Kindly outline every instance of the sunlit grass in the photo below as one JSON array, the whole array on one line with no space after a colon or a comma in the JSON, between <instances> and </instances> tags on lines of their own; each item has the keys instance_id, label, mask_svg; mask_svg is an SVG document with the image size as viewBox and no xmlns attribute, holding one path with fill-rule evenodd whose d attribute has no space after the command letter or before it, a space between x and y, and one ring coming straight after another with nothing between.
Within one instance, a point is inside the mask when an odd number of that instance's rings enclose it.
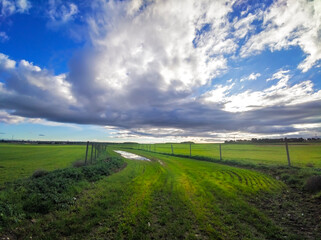
<instances>
[{"instance_id":1,"label":"sunlit grass","mask_svg":"<svg viewBox=\"0 0 321 240\"><path fill-rule=\"evenodd\" d=\"M85 145L34 145L12 144L0 144L0 187L5 182L13 181L20 178L29 177L34 171L38 169L51 170L68 167L72 164L71 163L78 159L84 159L85 155Z\"/></svg>"},{"instance_id":2,"label":"sunlit grass","mask_svg":"<svg viewBox=\"0 0 321 240\"><path fill-rule=\"evenodd\" d=\"M230 144L221 144L222 158L224 160L232 160L247 164L278 165L288 165L286 150L284 144ZM321 167L321 143L315 144L289 144L289 151L292 166L305 167ZM220 160L219 144L191 144L191 156L202 156ZM151 144L149 149L147 145L134 145L127 145L127 147L140 148L147 150L170 154L172 153L171 144ZM172 144L174 154L189 156L190 154L190 144Z\"/></svg>"},{"instance_id":3,"label":"sunlit grass","mask_svg":"<svg viewBox=\"0 0 321 240\"><path fill-rule=\"evenodd\" d=\"M152 162L133 160L126 160L128 166L123 170L98 182L79 196L76 204L67 211L59 211L40 218L33 224L29 224L19 231L25 234L39 240L43 238L58 239L64 238L73 239L180 239L260 239L279 238L282 229L247 200L259 197L262 192L269 195L278 194L285 187L282 183L263 174L248 170L208 162L204 162L135 150L134 152L149 158ZM109 149L110 155L116 155L113 151ZM158 162L162 160L163 165Z\"/></svg>"}]
</instances>

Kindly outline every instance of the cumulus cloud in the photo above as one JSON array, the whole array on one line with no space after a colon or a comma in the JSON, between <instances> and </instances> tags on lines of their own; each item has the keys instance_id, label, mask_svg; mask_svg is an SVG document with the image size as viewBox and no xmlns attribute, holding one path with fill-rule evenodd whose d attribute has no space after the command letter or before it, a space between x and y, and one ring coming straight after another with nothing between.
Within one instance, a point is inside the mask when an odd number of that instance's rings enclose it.
<instances>
[{"instance_id":1,"label":"cumulus cloud","mask_svg":"<svg viewBox=\"0 0 321 240\"><path fill-rule=\"evenodd\" d=\"M217 84L211 87L215 79L229 70L229 58L240 52L242 57L255 52L268 48L272 50L278 49L276 44L280 44L280 49L295 44L301 47L304 52L308 53L301 39L301 27L297 31L299 35L283 40L284 36L279 38L280 43L264 39L261 35L271 32L284 26L294 31L291 25L277 23L287 20L294 21L289 16L277 15L274 3L266 10L246 11L240 17L230 18L235 6L233 1L192 1L93 1L90 5L92 13L84 16L87 26L88 41L84 48L76 52L69 63L69 73L57 75L26 60L15 61L0 53L0 109L4 110L0 118L5 123L17 118L33 119L36 124L40 121L99 125L112 127L115 135L122 138L142 136L153 138L162 138L171 136L177 139L191 137L202 139L224 138L230 133L240 136L248 136L286 134L303 131L307 125L320 121L321 91L317 91L312 81L307 80L294 84L289 83L291 78L290 71L281 69L265 80L272 81L273 85L261 91L251 90L236 93L236 83L232 83L232 79L228 80L227 85ZM50 1L49 15L54 23L62 24L72 20L77 16L79 9L73 2ZM239 80L261 80L261 73L255 71ZM261 18L266 30L256 33L253 23ZM311 4L304 11L294 4L304 14L310 11ZM240 46L240 41L244 41L244 47ZM281 9L289 6L280 5ZM282 21L277 18L284 17Z\"/></svg>"},{"instance_id":2,"label":"cumulus cloud","mask_svg":"<svg viewBox=\"0 0 321 240\"><path fill-rule=\"evenodd\" d=\"M321 59L321 37L320 33L321 27L321 1L293 0L281 0L279 1L275 1L263 15L259 15L262 20L261 32L258 34L253 34L242 48L240 53L242 57L245 57L262 52L264 49L268 49L272 51L277 51L295 46L299 46L306 55L306 58L297 66L303 73L307 71Z\"/></svg>"}]
</instances>

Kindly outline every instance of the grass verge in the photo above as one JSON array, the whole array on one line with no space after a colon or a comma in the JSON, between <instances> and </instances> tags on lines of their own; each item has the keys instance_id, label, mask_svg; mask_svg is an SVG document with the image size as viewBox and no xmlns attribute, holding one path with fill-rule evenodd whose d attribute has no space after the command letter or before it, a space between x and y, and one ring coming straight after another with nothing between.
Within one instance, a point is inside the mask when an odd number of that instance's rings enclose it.
<instances>
[{"instance_id":1,"label":"grass verge","mask_svg":"<svg viewBox=\"0 0 321 240\"><path fill-rule=\"evenodd\" d=\"M12 231L18 224L26 219L33 219L50 212L68 208L75 203L78 194L91 182L95 182L99 180L104 176L108 176L123 166L124 162L121 158L114 157L109 159L109 161L100 162L90 166L75 168L69 168L57 170L38 175L38 173L27 179L16 181L8 185L0 193L0 230Z\"/></svg>"}]
</instances>

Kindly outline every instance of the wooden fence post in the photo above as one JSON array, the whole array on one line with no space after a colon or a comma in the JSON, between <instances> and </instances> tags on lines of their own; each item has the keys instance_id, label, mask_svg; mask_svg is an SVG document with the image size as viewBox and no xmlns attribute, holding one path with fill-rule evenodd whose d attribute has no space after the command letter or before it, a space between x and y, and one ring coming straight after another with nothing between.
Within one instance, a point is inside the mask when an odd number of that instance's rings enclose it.
<instances>
[{"instance_id":1,"label":"wooden fence post","mask_svg":"<svg viewBox=\"0 0 321 240\"><path fill-rule=\"evenodd\" d=\"M288 164L288 166L291 166L290 155L289 154L288 145L287 138L285 138L285 144L287 156Z\"/></svg>"},{"instance_id":2,"label":"wooden fence post","mask_svg":"<svg viewBox=\"0 0 321 240\"><path fill-rule=\"evenodd\" d=\"M95 162L97 158L97 144L95 144L95 149L94 158Z\"/></svg>"},{"instance_id":3,"label":"wooden fence post","mask_svg":"<svg viewBox=\"0 0 321 240\"><path fill-rule=\"evenodd\" d=\"M171 148L172 156L174 154L173 151L173 145L171 143Z\"/></svg>"},{"instance_id":4,"label":"wooden fence post","mask_svg":"<svg viewBox=\"0 0 321 240\"><path fill-rule=\"evenodd\" d=\"M87 161L88 149L89 141L87 141L86 150L85 163L85 165L87 165Z\"/></svg>"},{"instance_id":5,"label":"wooden fence post","mask_svg":"<svg viewBox=\"0 0 321 240\"><path fill-rule=\"evenodd\" d=\"M221 148L221 144L219 144L219 148L220 156L220 160L222 160L222 155Z\"/></svg>"},{"instance_id":6,"label":"wooden fence post","mask_svg":"<svg viewBox=\"0 0 321 240\"><path fill-rule=\"evenodd\" d=\"M191 157L191 143L190 145L190 159Z\"/></svg>"}]
</instances>

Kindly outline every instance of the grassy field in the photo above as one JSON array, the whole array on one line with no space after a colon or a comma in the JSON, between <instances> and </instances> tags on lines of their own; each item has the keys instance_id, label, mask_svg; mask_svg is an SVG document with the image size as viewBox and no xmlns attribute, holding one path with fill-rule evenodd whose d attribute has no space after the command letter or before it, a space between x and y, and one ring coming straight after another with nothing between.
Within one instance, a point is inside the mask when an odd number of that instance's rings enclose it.
<instances>
[{"instance_id":1,"label":"grassy field","mask_svg":"<svg viewBox=\"0 0 321 240\"><path fill-rule=\"evenodd\" d=\"M253 200L257 201L263 196L270 197L281 193L286 187L283 183L261 173L249 170L207 162L202 162L189 159L139 151L134 151L151 159L151 162L135 160L126 160L128 166L121 171L97 182L79 195L75 204L67 210L56 211L46 215L35 216L32 222L28 221L14 227L12 231L17 238L48 239L287 239L291 238L291 233L270 218L253 204ZM110 147L109 155L117 155Z\"/></svg>"},{"instance_id":2,"label":"grassy field","mask_svg":"<svg viewBox=\"0 0 321 240\"><path fill-rule=\"evenodd\" d=\"M283 165L283 166L288 164L285 146L284 144L240 144L222 144L221 147L223 160L233 160L242 163L269 165L275 165L273 166ZM289 150L292 166L304 167L310 166L321 168L321 143L317 143L315 144L289 144ZM202 156L216 159L220 159L219 144L192 144L192 156ZM125 145L124 146L144 149L158 152L171 154L171 144L133 145ZM184 155L189 156L190 152L190 148L189 144L172 144L174 154Z\"/></svg>"},{"instance_id":3,"label":"grassy field","mask_svg":"<svg viewBox=\"0 0 321 240\"><path fill-rule=\"evenodd\" d=\"M86 183L78 182L74 188L71 184L67 189L68 195L62 192L61 200L63 207L49 205L52 210L45 213L32 212L24 202L19 203L29 213L14 215L18 217L12 219L13 223L0 229L0 239L66 239L317 239L321 239L320 211L319 204L312 204L312 198L300 200L301 195L291 195L291 189L283 182L263 173L247 169L209 162L133 149L129 151L148 158L152 161L130 160L124 159L127 165L124 169L100 180ZM0 204L0 226L3 214L1 209L14 213L19 201L14 196L12 201L18 201L13 205L8 202L6 196L11 196L16 191L12 190L12 194L3 191L3 200ZM47 175L46 179L38 178L28 185L37 186L40 196L47 196L39 183L50 184L51 175ZM123 145L108 146L108 155L110 159L114 156L119 156L114 150L121 149ZM69 169L65 172L54 174L69 179L68 174L78 178L78 171ZM68 146L35 146L37 147L54 148L46 151L68 151ZM78 151L83 152L85 146L69 146L71 149L79 147ZM21 201L26 198L24 189L21 194ZM93 170L85 170L85 174L94 174ZM50 205L57 200L54 193ZM52 192L59 191L46 187ZM72 161L66 161L66 167ZM48 159L44 155L42 161ZM99 171L99 167L91 166ZM313 207L315 215L311 214ZM67 198L69 203L64 205ZM19 148L24 146L15 146Z\"/></svg>"},{"instance_id":4,"label":"grassy field","mask_svg":"<svg viewBox=\"0 0 321 240\"><path fill-rule=\"evenodd\" d=\"M85 145L33 145L11 144L0 144L0 187L5 182L12 181L21 178L25 177L29 177L36 169L52 170L60 168L64 168L70 166L72 162L78 159L83 159L85 155Z\"/></svg>"}]
</instances>

